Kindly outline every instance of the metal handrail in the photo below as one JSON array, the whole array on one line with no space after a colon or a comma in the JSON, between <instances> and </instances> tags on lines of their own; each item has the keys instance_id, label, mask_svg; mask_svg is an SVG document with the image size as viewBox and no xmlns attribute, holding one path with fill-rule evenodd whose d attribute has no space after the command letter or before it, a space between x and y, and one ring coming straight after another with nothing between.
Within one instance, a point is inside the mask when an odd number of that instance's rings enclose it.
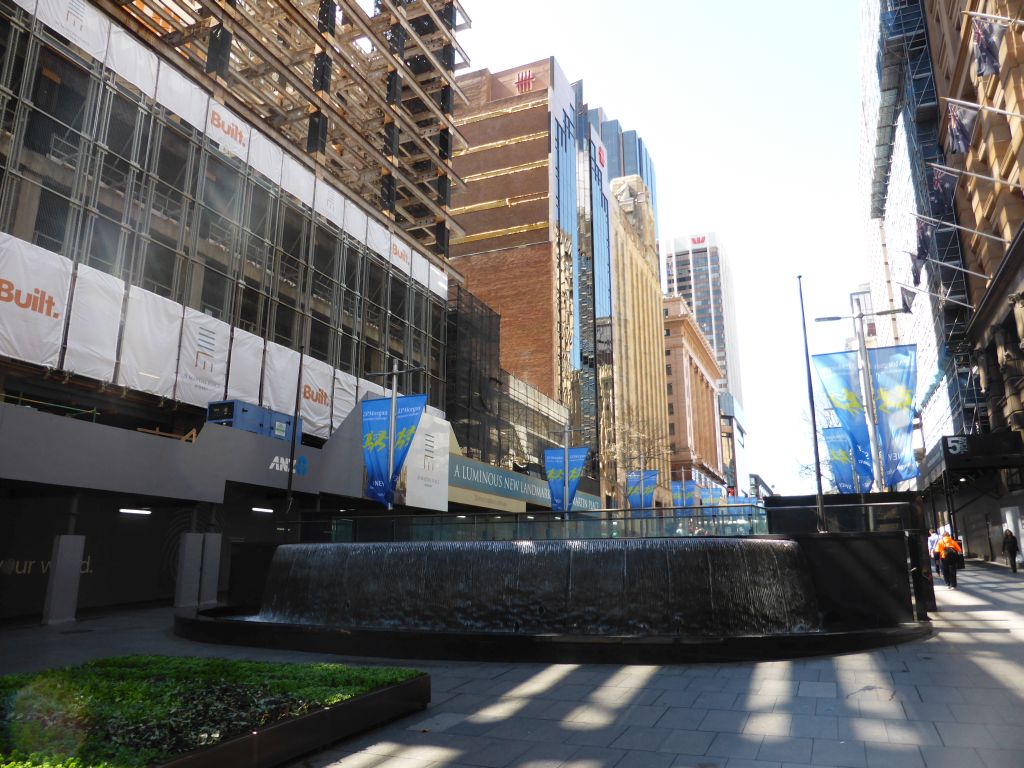
<instances>
[{"instance_id":1,"label":"metal handrail","mask_svg":"<svg viewBox=\"0 0 1024 768\"><path fill-rule=\"evenodd\" d=\"M94 424L99 413L98 408L87 409L77 408L54 403L26 398L20 395L16 397L6 394L0 394L0 401L13 403L19 405L37 405L52 409L69 412L68 415L73 418L84 415L91 415Z\"/></svg>"}]
</instances>

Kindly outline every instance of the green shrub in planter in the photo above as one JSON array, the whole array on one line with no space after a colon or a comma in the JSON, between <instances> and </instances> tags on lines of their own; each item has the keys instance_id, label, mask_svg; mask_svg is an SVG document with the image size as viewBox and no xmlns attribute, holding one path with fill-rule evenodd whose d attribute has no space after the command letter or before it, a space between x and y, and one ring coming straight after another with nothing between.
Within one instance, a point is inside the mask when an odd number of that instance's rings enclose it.
<instances>
[{"instance_id":1,"label":"green shrub in planter","mask_svg":"<svg viewBox=\"0 0 1024 768\"><path fill-rule=\"evenodd\" d=\"M357 668L334 664L287 664L209 659L140 656L113 658L38 674L0 677L0 768L140 768L236 736L420 675L416 670L377 667Z\"/></svg>"}]
</instances>

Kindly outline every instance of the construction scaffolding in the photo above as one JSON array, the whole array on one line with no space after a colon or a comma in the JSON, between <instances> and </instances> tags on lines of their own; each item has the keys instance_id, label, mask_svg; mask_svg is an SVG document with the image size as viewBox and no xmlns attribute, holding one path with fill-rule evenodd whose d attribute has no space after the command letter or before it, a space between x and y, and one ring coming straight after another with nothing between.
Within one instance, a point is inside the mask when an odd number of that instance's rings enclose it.
<instances>
[{"instance_id":1,"label":"construction scaffolding","mask_svg":"<svg viewBox=\"0 0 1024 768\"><path fill-rule=\"evenodd\" d=\"M470 24L459 0L373 0L272 0L94 0L95 4L150 46L210 88L215 98L308 160L316 172L377 209L424 246L447 257L449 234L464 234L447 211L452 185L465 186L451 167L451 153L465 142L452 119L454 99L466 99L453 74L469 62L455 35Z\"/></svg>"}]
</instances>

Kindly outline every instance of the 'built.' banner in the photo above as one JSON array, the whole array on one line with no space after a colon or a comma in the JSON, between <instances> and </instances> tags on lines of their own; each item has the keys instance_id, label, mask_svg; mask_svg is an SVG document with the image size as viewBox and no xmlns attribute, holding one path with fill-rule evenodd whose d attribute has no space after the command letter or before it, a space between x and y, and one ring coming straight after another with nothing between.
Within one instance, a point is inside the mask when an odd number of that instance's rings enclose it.
<instances>
[{"instance_id":1,"label":"'built.' banner","mask_svg":"<svg viewBox=\"0 0 1024 768\"><path fill-rule=\"evenodd\" d=\"M671 484L673 506L678 509L684 506L685 502L684 481L672 481Z\"/></svg>"},{"instance_id":2,"label":"'built.' banner","mask_svg":"<svg viewBox=\"0 0 1024 768\"><path fill-rule=\"evenodd\" d=\"M366 492L369 497L385 505L390 505L393 501L395 487L418 424L426 404L426 394L398 397L396 407L394 461L392 476L388 477L389 447L389 431L391 400L387 398L362 400L362 428L364 461L368 477Z\"/></svg>"},{"instance_id":3,"label":"'built.' banner","mask_svg":"<svg viewBox=\"0 0 1024 768\"><path fill-rule=\"evenodd\" d=\"M913 403L916 384L916 345L903 345L868 350L870 364L872 387L874 391L877 433L885 484L891 486L919 475L919 469L913 453L912 437L913 431Z\"/></svg>"},{"instance_id":4,"label":"'built.' banner","mask_svg":"<svg viewBox=\"0 0 1024 768\"><path fill-rule=\"evenodd\" d=\"M857 474L862 486L869 490L874 479L870 443L856 353L851 351L816 355L812 358L824 391L850 443Z\"/></svg>"},{"instance_id":5,"label":"'built.' banner","mask_svg":"<svg viewBox=\"0 0 1024 768\"><path fill-rule=\"evenodd\" d=\"M585 447L570 447L568 451L568 497L564 498L565 484L565 450L558 448L544 449L544 460L551 499L551 511L567 511L571 510L589 448Z\"/></svg>"},{"instance_id":6,"label":"'built.' banner","mask_svg":"<svg viewBox=\"0 0 1024 768\"><path fill-rule=\"evenodd\" d=\"M628 471L626 478L626 488L630 509L651 508L653 501L653 495L658 479L658 471L654 470ZM649 516L651 512L647 511L643 516Z\"/></svg>"}]
</instances>

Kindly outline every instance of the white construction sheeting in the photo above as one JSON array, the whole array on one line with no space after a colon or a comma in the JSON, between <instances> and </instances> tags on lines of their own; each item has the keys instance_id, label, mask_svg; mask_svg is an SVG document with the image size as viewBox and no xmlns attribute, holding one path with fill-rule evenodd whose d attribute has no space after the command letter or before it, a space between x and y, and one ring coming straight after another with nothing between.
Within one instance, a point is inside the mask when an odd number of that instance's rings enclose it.
<instances>
[{"instance_id":1,"label":"white construction sheeting","mask_svg":"<svg viewBox=\"0 0 1024 768\"><path fill-rule=\"evenodd\" d=\"M219 145L220 149L227 154L234 155L243 161L247 161L249 152L252 130L248 124L221 104L211 99L209 104L206 134Z\"/></svg>"},{"instance_id":2,"label":"white construction sheeting","mask_svg":"<svg viewBox=\"0 0 1024 768\"><path fill-rule=\"evenodd\" d=\"M182 329L175 396L176 400L204 407L211 401L220 401L224 396L229 353L230 326L222 321L191 308L186 308Z\"/></svg>"},{"instance_id":3,"label":"white construction sheeting","mask_svg":"<svg viewBox=\"0 0 1024 768\"><path fill-rule=\"evenodd\" d=\"M228 383L228 399L235 399L254 404L260 403L260 388L265 342L263 338L236 327L233 332Z\"/></svg>"},{"instance_id":4,"label":"white construction sheeting","mask_svg":"<svg viewBox=\"0 0 1024 768\"><path fill-rule=\"evenodd\" d=\"M322 179L316 179L314 209L329 221L341 228L344 221L344 210L346 201L343 195Z\"/></svg>"},{"instance_id":5,"label":"white construction sheeting","mask_svg":"<svg viewBox=\"0 0 1024 768\"><path fill-rule=\"evenodd\" d=\"M345 206L344 221L344 230L354 238L363 243L367 243L367 226L368 216L357 205L349 203Z\"/></svg>"},{"instance_id":6,"label":"white construction sheeting","mask_svg":"<svg viewBox=\"0 0 1024 768\"><path fill-rule=\"evenodd\" d=\"M155 54L147 49L129 33L117 25L112 25L106 58L104 63L151 98L155 97L158 76L159 60Z\"/></svg>"},{"instance_id":7,"label":"white construction sheeting","mask_svg":"<svg viewBox=\"0 0 1024 768\"><path fill-rule=\"evenodd\" d=\"M296 197L312 209L314 196L315 177L311 171L286 153L283 158L281 186Z\"/></svg>"},{"instance_id":8,"label":"white construction sheeting","mask_svg":"<svg viewBox=\"0 0 1024 768\"><path fill-rule=\"evenodd\" d=\"M282 172L283 152L281 148L257 130L253 130L251 134L250 149L248 163L275 184L280 185Z\"/></svg>"},{"instance_id":9,"label":"white construction sheeting","mask_svg":"<svg viewBox=\"0 0 1024 768\"><path fill-rule=\"evenodd\" d=\"M332 428L336 430L351 413L355 407L357 394L358 379L350 374L339 370L334 370L334 388L332 406Z\"/></svg>"},{"instance_id":10,"label":"white construction sheeting","mask_svg":"<svg viewBox=\"0 0 1024 768\"><path fill-rule=\"evenodd\" d=\"M426 257L413 250L412 261L412 276L414 280L425 287L429 287L430 281L429 263Z\"/></svg>"},{"instance_id":11,"label":"white construction sheeting","mask_svg":"<svg viewBox=\"0 0 1024 768\"><path fill-rule=\"evenodd\" d=\"M431 264L429 267L430 277L430 290L447 301L448 293L448 279L446 274L441 270Z\"/></svg>"},{"instance_id":12,"label":"white construction sheeting","mask_svg":"<svg viewBox=\"0 0 1024 768\"><path fill-rule=\"evenodd\" d=\"M366 242L369 248L385 258L388 258L390 251L390 234L384 226L372 219L368 219Z\"/></svg>"},{"instance_id":13,"label":"white construction sheeting","mask_svg":"<svg viewBox=\"0 0 1024 768\"><path fill-rule=\"evenodd\" d=\"M159 103L196 127L202 129L207 125L207 116L209 95L189 79L164 62L160 64L156 94L156 98Z\"/></svg>"},{"instance_id":14,"label":"white construction sheeting","mask_svg":"<svg viewBox=\"0 0 1024 768\"><path fill-rule=\"evenodd\" d=\"M305 355L303 365L303 386L300 407L300 415L303 421L303 432L327 438L330 434L332 411L331 404L334 374L334 367Z\"/></svg>"},{"instance_id":15,"label":"white construction sheeting","mask_svg":"<svg viewBox=\"0 0 1024 768\"><path fill-rule=\"evenodd\" d=\"M0 354L39 365L54 367L58 361L65 320L72 265L70 261L61 256L7 234L0 233Z\"/></svg>"},{"instance_id":16,"label":"white construction sheeting","mask_svg":"<svg viewBox=\"0 0 1024 768\"><path fill-rule=\"evenodd\" d=\"M173 397L183 310L182 305L132 285L129 289L129 296L117 380L118 385L164 397Z\"/></svg>"},{"instance_id":17,"label":"white construction sheeting","mask_svg":"<svg viewBox=\"0 0 1024 768\"><path fill-rule=\"evenodd\" d=\"M404 242L396 235L392 235L390 249L390 261L407 275L411 275L412 271L412 250L410 246Z\"/></svg>"},{"instance_id":18,"label":"white construction sheeting","mask_svg":"<svg viewBox=\"0 0 1024 768\"><path fill-rule=\"evenodd\" d=\"M123 280L83 264L78 264L65 353L64 370L105 382L112 382L116 363L117 345L125 287Z\"/></svg>"},{"instance_id":19,"label":"white construction sheeting","mask_svg":"<svg viewBox=\"0 0 1024 768\"><path fill-rule=\"evenodd\" d=\"M294 413L299 361L299 353L274 342L268 341L266 347L262 405L276 411L288 414Z\"/></svg>"},{"instance_id":20,"label":"white construction sheeting","mask_svg":"<svg viewBox=\"0 0 1024 768\"><path fill-rule=\"evenodd\" d=\"M84 0L39 0L36 10L37 18L76 45L98 61L104 61L111 27L110 21L99 11Z\"/></svg>"}]
</instances>

